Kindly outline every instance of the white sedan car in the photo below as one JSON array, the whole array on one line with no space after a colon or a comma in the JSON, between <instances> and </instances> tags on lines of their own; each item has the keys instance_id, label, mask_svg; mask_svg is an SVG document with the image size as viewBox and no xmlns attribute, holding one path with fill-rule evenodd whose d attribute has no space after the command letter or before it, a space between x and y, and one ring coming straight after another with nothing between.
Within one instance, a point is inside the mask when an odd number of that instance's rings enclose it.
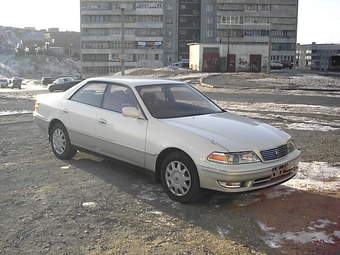
<instances>
[{"instance_id":1,"label":"white sedan car","mask_svg":"<svg viewBox=\"0 0 340 255\"><path fill-rule=\"evenodd\" d=\"M49 138L54 155L60 159L71 159L80 150L114 158L143 168L151 172L157 181L161 181L164 190L171 199L183 203L189 203L199 199L202 188L224 192L241 192L254 190L280 184L297 175L300 152L295 146L290 135L283 131L272 126L227 112L189 84L180 81L124 76L91 78L83 81L63 93L40 95L37 99L33 115L36 124Z\"/></svg>"}]
</instances>

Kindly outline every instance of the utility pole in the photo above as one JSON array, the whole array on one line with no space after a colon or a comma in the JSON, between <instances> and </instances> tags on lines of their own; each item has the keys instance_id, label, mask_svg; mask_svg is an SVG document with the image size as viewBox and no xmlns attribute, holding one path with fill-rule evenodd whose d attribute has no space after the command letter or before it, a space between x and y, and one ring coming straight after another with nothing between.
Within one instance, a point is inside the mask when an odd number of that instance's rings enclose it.
<instances>
[{"instance_id":1,"label":"utility pole","mask_svg":"<svg viewBox=\"0 0 340 255\"><path fill-rule=\"evenodd\" d=\"M121 27L122 32L121 39L121 59L120 57L121 65L121 73L122 77L124 75L124 71L125 51L125 41L124 36L125 32L124 25L125 20L124 13L124 8L121 8L121 20L122 18Z\"/></svg>"},{"instance_id":2,"label":"utility pole","mask_svg":"<svg viewBox=\"0 0 340 255\"><path fill-rule=\"evenodd\" d=\"M229 26L227 29L227 37L228 35L227 42L227 70L225 71L229 72L230 58L229 56L230 52L230 41Z\"/></svg>"},{"instance_id":3,"label":"utility pole","mask_svg":"<svg viewBox=\"0 0 340 255\"><path fill-rule=\"evenodd\" d=\"M69 60L70 74L72 77L72 69L71 54L71 49L73 45L72 43L70 44L69 45Z\"/></svg>"},{"instance_id":4,"label":"utility pole","mask_svg":"<svg viewBox=\"0 0 340 255\"><path fill-rule=\"evenodd\" d=\"M271 71L271 53L272 43L271 38L269 38L268 45L268 51L267 66L267 73L268 75Z\"/></svg>"}]
</instances>

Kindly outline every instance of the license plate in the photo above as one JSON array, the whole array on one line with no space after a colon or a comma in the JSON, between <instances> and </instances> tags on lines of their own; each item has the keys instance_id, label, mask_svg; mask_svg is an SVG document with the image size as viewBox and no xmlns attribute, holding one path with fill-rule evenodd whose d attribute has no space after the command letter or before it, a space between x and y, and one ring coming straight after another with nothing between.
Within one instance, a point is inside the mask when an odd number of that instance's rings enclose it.
<instances>
[{"instance_id":1,"label":"license plate","mask_svg":"<svg viewBox=\"0 0 340 255\"><path fill-rule=\"evenodd\" d=\"M272 174L271 178L277 178L283 175L284 174L285 166L286 165L281 165L283 166L275 167L272 169Z\"/></svg>"}]
</instances>

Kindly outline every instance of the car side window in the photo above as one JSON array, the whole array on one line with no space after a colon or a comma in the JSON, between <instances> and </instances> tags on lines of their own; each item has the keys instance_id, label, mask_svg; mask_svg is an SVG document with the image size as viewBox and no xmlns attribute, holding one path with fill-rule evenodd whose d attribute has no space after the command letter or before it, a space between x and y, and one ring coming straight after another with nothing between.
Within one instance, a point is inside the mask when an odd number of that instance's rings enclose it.
<instances>
[{"instance_id":1,"label":"car side window","mask_svg":"<svg viewBox=\"0 0 340 255\"><path fill-rule=\"evenodd\" d=\"M110 110L121 113L123 108L126 107L137 107L138 104L136 99L131 90L131 89L127 88L123 86L113 84L109 84L104 96L103 105L102 107L105 109Z\"/></svg>"},{"instance_id":2,"label":"car side window","mask_svg":"<svg viewBox=\"0 0 340 255\"><path fill-rule=\"evenodd\" d=\"M98 107L100 107L102 103L104 94L107 84L105 83L94 82L90 82L77 91L70 99L70 100Z\"/></svg>"}]
</instances>

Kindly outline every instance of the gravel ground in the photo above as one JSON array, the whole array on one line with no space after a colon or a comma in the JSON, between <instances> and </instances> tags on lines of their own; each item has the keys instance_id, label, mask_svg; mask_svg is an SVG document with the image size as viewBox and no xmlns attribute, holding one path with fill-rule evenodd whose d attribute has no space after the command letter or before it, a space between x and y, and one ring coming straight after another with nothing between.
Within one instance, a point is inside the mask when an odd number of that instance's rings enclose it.
<instances>
[{"instance_id":1,"label":"gravel ground","mask_svg":"<svg viewBox=\"0 0 340 255\"><path fill-rule=\"evenodd\" d=\"M292 255L309 254L340 255L340 191L303 191L282 185L257 192L230 195L209 193L198 203L190 205L181 205L168 199L160 186L147 175L121 163L100 158L84 153L78 153L73 160L64 161L55 159L47 140L34 125L31 113L26 111L33 110L35 93L12 93L0 94L0 104L2 111L22 111L22 114L9 114L0 116L0 229L0 254L165 254L187 255L256 254L288 254ZM327 162L339 167L340 157L340 139L338 107L296 107L289 111L281 110L282 105L218 100L221 104L232 111L257 118L270 124L281 126L293 135L303 154L302 162ZM316 96L321 94L333 100L338 98L339 78L325 77L318 81L314 76L298 76L292 85L285 77L290 75L275 73L270 75L256 74L220 75L196 78L184 69L180 77L171 73L173 77L192 81L203 92L221 94L240 92L252 94L263 94L265 98L278 93ZM297 123L320 123L333 128L326 131L316 128L309 130L291 129L288 124ZM156 72L152 75L169 76L164 71ZM328 92L320 83L330 84Z\"/></svg>"}]
</instances>

